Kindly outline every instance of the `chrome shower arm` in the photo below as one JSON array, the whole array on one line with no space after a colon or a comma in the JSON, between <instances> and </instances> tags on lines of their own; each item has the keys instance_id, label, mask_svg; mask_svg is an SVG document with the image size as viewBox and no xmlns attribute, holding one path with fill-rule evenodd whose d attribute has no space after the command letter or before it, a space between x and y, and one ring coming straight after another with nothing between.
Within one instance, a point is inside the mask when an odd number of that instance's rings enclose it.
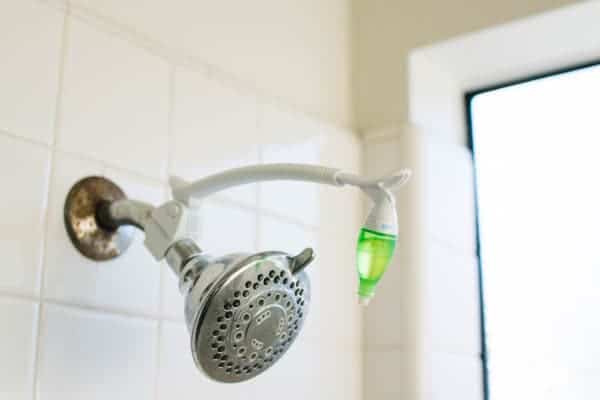
<instances>
[{"instance_id":1,"label":"chrome shower arm","mask_svg":"<svg viewBox=\"0 0 600 400\"><path fill-rule=\"evenodd\" d=\"M130 199L122 199L111 202L103 202L98 207L96 216L100 224L109 229L115 229L124 225L132 225L145 232L152 220L152 213L155 209L155 207L144 202Z\"/></svg>"}]
</instances>

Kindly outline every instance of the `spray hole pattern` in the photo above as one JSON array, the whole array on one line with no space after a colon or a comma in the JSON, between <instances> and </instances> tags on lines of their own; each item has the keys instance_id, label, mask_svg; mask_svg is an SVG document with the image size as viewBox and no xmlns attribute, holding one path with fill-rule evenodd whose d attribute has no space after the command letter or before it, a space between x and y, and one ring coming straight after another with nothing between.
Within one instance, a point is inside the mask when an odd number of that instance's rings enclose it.
<instances>
[{"instance_id":1,"label":"spray hole pattern","mask_svg":"<svg viewBox=\"0 0 600 400\"><path fill-rule=\"evenodd\" d=\"M267 272L257 274L254 280L244 280L223 304L220 313L215 318L216 324L212 333L213 341L210 345L217 373L236 377L241 375L248 376L259 373L262 369L267 368L285 353L299 332L299 327L303 322L305 302L305 289L302 281L296 279L287 271L273 268ZM275 315L279 316L274 329L277 339L267 345L260 340L249 335L251 327L259 327L270 320ZM271 310L282 310L277 314L273 314Z\"/></svg>"}]
</instances>

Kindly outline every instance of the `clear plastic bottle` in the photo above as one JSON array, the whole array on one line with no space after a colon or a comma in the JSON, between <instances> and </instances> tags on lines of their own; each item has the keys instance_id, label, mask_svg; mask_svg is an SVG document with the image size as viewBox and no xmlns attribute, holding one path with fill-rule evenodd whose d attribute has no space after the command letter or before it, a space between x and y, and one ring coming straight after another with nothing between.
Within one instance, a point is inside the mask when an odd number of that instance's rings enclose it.
<instances>
[{"instance_id":1,"label":"clear plastic bottle","mask_svg":"<svg viewBox=\"0 0 600 400\"><path fill-rule=\"evenodd\" d=\"M362 227L359 236L357 246L357 267L359 278L359 296L361 304L366 305L374 295L376 286L382 276L386 270L394 253L397 236L374 231Z\"/></svg>"}]
</instances>

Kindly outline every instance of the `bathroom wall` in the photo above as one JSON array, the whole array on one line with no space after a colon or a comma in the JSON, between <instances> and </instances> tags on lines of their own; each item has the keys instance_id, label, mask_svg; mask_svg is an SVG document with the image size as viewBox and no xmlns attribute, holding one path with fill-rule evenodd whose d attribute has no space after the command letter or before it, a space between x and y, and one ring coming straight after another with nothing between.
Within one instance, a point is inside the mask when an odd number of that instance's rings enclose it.
<instances>
[{"instance_id":1,"label":"bathroom wall","mask_svg":"<svg viewBox=\"0 0 600 400\"><path fill-rule=\"evenodd\" d=\"M432 69L443 76L455 53L436 63L429 63L432 53L422 52L419 63L410 62L409 54L412 49L462 33L479 29L563 5L572 1L549 0L489 2L473 1L448 2L428 1L354 0L353 5L353 41L354 95L357 129L364 138L365 171L379 173L408 166L414 169L413 178L399 194L398 205L401 232L399 251L365 317L364 399L373 400L479 400L483 398L478 287L472 157L466 146L464 119L446 111L463 109L462 97L451 98L440 96L451 80L431 80ZM460 119L461 130L447 130L449 114ZM512 48L512 41L498 40L495 49ZM415 85L415 77L420 77L418 91L408 85ZM472 60L468 57L458 58L466 65ZM431 108L439 112L422 112ZM476 77L477 67L471 70Z\"/></svg>"},{"instance_id":2,"label":"bathroom wall","mask_svg":"<svg viewBox=\"0 0 600 400\"><path fill-rule=\"evenodd\" d=\"M286 103L330 121L348 126L352 123L351 88L351 31L350 0L255 0L251 1L223 0L216 1L208 0L70 0L74 10L91 11L101 18L126 27L141 37L149 39L169 48L170 52L202 62L231 79L271 97L280 98Z\"/></svg>"},{"instance_id":3,"label":"bathroom wall","mask_svg":"<svg viewBox=\"0 0 600 400\"><path fill-rule=\"evenodd\" d=\"M410 182L398 195L397 206L401 229L397 254L380 286L378 293L365 316L364 398L371 400L440 400L444 399L479 400L483 398L480 352L479 307L472 163L470 153L463 145L440 140L430 133L413 126L376 132L364 139L365 170L375 173L410 166L415 172Z\"/></svg>"},{"instance_id":4,"label":"bathroom wall","mask_svg":"<svg viewBox=\"0 0 600 400\"><path fill-rule=\"evenodd\" d=\"M474 31L569 4L574 0L528 0L482 1L476 0L444 1L430 0L408 1L384 0L352 0L353 88L353 97L356 127L361 133L365 133L395 126L399 128L409 120L408 105L408 54L412 49L423 46L461 34Z\"/></svg>"},{"instance_id":5,"label":"bathroom wall","mask_svg":"<svg viewBox=\"0 0 600 400\"><path fill-rule=\"evenodd\" d=\"M111 262L95 263L82 258L69 243L63 226L62 209L66 193L76 180L92 174L112 177L132 197L158 203L169 197L165 179L172 173L190 179L225 168L252 163L281 162L316 162L357 171L361 161L359 140L350 132L302 113L289 102L261 92L199 61L195 56L134 30L125 15L106 18L85 7L67 8L61 1L3 0L0 15L0 50L4 56L0 66L0 165L2 186L0 244L3 260L0 272L0 398L13 400L120 399L195 399L208 396L224 399L260 398L273 399L359 399L362 388L361 316L355 298L354 246L363 200L355 191L288 183L244 186L204 200L197 205L197 237L201 247L215 254L241 250L280 249L295 252L314 245L319 259L310 268L313 286L313 302L304 332L278 365L252 381L234 386L209 381L194 368L176 283L165 266L155 263L142 246L142 234L124 256ZM311 66L320 61L319 55L302 55ZM321 105L330 99L311 91ZM118 7L117 1L93 4Z\"/></svg>"},{"instance_id":6,"label":"bathroom wall","mask_svg":"<svg viewBox=\"0 0 600 400\"><path fill-rule=\"evenodd\" d=\"M402 130L379 131L370 136L364 138L363 147L365 173L378 175L403 168L410 168L414 171L411 179L402 189L397 192L396 203L399 222L399 236L395 255L386 272L385 278L380 282L377 293L364 316L364 370L363 399L374 400L390 400L394 399L411 400L421 399L422 333L419 328L423 320L422 283L421 275L426 250L423 244L424 226L422 217L423 213L423 200L421 196L421 188L423 184L423 166L422 149L419 135L410 126Z\"/></svg>"}]
</instances>

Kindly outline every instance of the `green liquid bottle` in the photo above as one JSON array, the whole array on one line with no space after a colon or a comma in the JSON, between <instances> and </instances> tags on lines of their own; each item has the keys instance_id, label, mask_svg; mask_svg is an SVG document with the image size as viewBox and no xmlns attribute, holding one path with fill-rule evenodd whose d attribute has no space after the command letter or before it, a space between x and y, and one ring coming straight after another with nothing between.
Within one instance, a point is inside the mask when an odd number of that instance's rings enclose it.
<instances>
[{"instance_id":1,"label":"green liquid bottle","mask_svg":"<svg viewBox=\"0 0 600 400\"><path fill-rule=\"evenodd\" d=\"M359 295L361 304L366 305L373 296L375 292L376 285L386 270L392 258L396 244L397 236L374 231L362 228L358 239L357 248L357 268L359 276Z\"/></svg>"}]
</instances>

